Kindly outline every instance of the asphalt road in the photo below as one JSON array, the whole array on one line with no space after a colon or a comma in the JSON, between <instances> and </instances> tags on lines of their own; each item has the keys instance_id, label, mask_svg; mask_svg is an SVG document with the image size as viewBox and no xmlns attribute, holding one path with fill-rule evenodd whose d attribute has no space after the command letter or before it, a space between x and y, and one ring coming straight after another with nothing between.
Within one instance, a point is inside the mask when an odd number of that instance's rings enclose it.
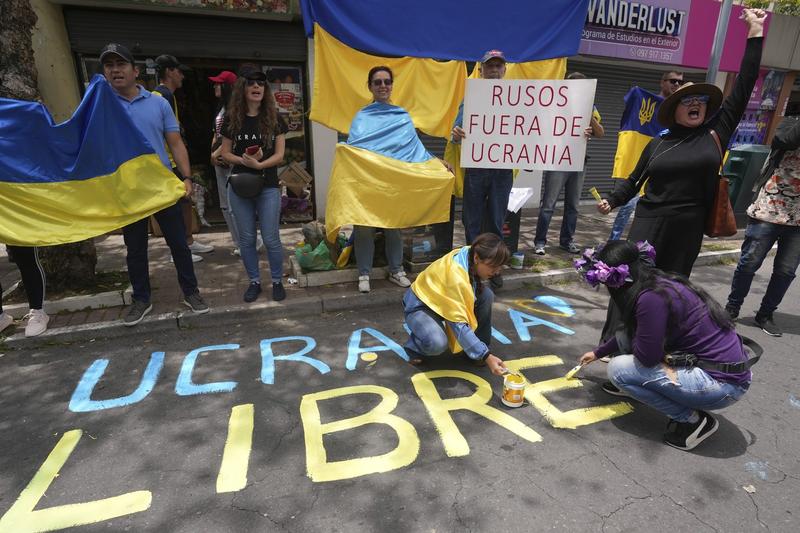
<instances>
[{"instance_id":1,"label":"asphalt road","mask_svg":"<svg viewBox=\"0 0 800 533\"><path fill-rule=\"evenodd\" d=\"M507 360L523 360L533 390L523 408L508 409L499 402L503 382L462 358L448 357L418 370L404 362L378 334L400 343L405 341L400 307L284 320L269 317L231 327L157 335L142 331L123 339L50 346L47 350L8 352L0 357L0 531L34 531L78 525L77 531L553 531L800 531L800 383L800 289L795 284L775 318L787 331L781 339L770 338L754 327L751 318L768 279L759 274L737 329L763 344L767 353L755 369L753 386L739 403L719 413L720 431L691 453L675 450L660 443L667 419L640 404L627 404L600 391L606 365L595 362L568 389L560 379L580 355L593 347L605 315L606 295L575 284L499 293L494 311L496 328L509 344L494 342L493 352ZM692 278L719 298L726 296L732 266L699 267Z\"/></svg>"}]
</instances>

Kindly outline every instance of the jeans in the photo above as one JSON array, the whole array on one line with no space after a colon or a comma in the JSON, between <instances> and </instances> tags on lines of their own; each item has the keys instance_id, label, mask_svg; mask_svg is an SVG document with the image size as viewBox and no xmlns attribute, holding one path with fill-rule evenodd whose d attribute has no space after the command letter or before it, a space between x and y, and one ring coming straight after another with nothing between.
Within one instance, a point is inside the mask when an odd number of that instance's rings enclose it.
<instances>
[{"instance_id":1,"label":"jeans","mask_svg":"<svg viewBox=\"0 0 800 533\"><path fill-rule=\"evenodd\" d=\"M359 275L369 275L371 271L374 257L374 239L377 228L372 227L355 225L353 230L354 232L354 249ZM385 250L386 258L391 273L396 273L402 271L402 241L400 230L396 229L383 229L385 241Z\"/></svg>"},{"instance_id":2,"label":"jeans","mask_svg":"<svg viewBox=\"0 0 800 533\"><path fill-rule=\"evenodd\" d=\"M179 202L158 212L154 216L170 249L177 273L179 284L184 295L188 296L198 292L198 284L195 274L190 251L187 244L181 203ZM148 252L148 219L146 218L123 227L123 234L124 240L127 250L127 255L126 259L129 277L133 290L133 299L140 302L150 303L151 289L149 275Z\"/></svg>"},{"instance_id":3,"label":"jeans","mask_svg":"<svg viewBox=\"0 0 800 533\"><path fill-rule=\"evenodd\" d=\"M544 246L547 242L547 233L557 199L562 188L565 190L564 213L559 242L561 246L568 246L572 241L576 230L580 195L584 180L584 172L545 171L543 175L544 185L544 192L541 200L534 243L537 246Z\"/></svg>"},{"instance_id":4,"label":"jeans","mask_svg":"<svg viewBox=\"0 0 800 533\"><path fill-rule=\"evenodd\" d=\"M256 224L257 215L262 237L266 248L270 269L272 283L278 283L282 282L283 268L283 248L280 240L279 225L280 220L281 198L280 189L273 187L265 187L258 196L251 198L243 198L236 194L232 188L228 188L228 201L239 235L239 245L241 257L250 282L260 282L259 259L256 244L257 229Z\"/></svg>"},{"instance_id":5,"label":"jeans","mask_svg":"<svg viewBox=\"0 0 800 533\"><path fill-rule=\"evenodd\" d=\"M644 366L632 355L621 355L611 359L607 370L609 378L613 384L633 398L663 413L673 420L680 422L688 422L695 410L712 411L724 408L738 401L748 389L750 384L743 386L716 380L699 368L675 368L678 384L672 382L665 371L665 367L661 364L649 368Z\"/></svg>"},{"instance_id":6,"label":"jeans","mask_svg":"<svg viewBox=\"0 0 800 533\"><path fill-rule=\"evenodd\" d=\"M410 331L409 338L404 347L424 356L436 356L440 355L448 350L448 339L445 330L444 319L428 307L416 308L405 314L405 321ZM476 352L476 345L484 344L488 348L492 335L492 306L494 299L494 293L486 286L476 298L475 307L475 312L478 324L476 330L472 331L467 324L453 324L453 329L460 344L470 358L476 359L485 354ZM403 300L406 305L408 297L414 297L413 293L409 288Z\"/></svg>"},{"instance_id":7,"label":"jeans","mask_svg":"<svg viewBox=\"0 0 800 533\"><path fill-rule=\"evenodd\" d=\"M505 169L493 169L471 168L465 170L463 196L462 219L465 230L466 243L470 244L481 232L481 228L485 227L487 231L502 237L502 228L504 223L509 197L513 183L513 171Z\"/></svg>"},{"instance_id":8,"label":"jeans","mask_svg":"<svg viewBox=\"0 0 800 533\"><path fill-rule=\"evenodd\" d=\"M731 289L726 306L738 311L743 303L748 293L753 279L770 249L777 242L778 246L769 283L761 302L758 314L762 316L769 316L777 309L793 280L800 261L800 227L775 224L754 219L750 219L745 232L745 239L742 245L740 258L733 277Z\"/></svg>"},{"instance_id":9,"label":"jeans","mask_svg":"<svg viewBox=\"0 0 800 533\"><path fill-rule=\"evenodd\" d=\"M236 226L235 220L229 207L228 199L227 184L228 179L231 169L219 166L215 166L216 179L220 208L227 226L230 232L233 241L238 248L239 236Z\"/></svg>"},{"instance_id":10,"label":"jeans","mask_svg":"<svg viewBox=\"0 0 800 533\"><path fill-rule=\"evenodd\" d=\"M634 212L639 200L640 196L637 194L628 202L624 205L618 208L617 214L614 220L611 232L608 239L609 241L614 240L620 240L627 224L631 216Z\"/></svg>"}]
</instances>

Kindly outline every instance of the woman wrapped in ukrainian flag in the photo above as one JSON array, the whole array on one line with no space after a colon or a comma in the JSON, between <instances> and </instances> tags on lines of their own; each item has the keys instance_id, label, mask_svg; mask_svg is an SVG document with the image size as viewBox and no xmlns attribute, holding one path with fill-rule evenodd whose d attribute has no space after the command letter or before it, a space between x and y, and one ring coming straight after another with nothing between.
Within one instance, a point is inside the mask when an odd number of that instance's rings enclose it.
<instances>
[{"instance_id":1,"label":"woman wrapped in ukrainian flag","mask_svg":"<svg viewBox=\"0 0 800 533\"><path fill-rule=\"evenodd\" d=\"M489 345L491 340L493 292L483 282L498 274L509 258L510 252L500 237L492 233L485 233L478 236L471 245L454 250L436 261L422 272L406 292L403 299L405 319L410 332L409 340L404 345L412 364L419 365L428 357L441 355L449 349L453 353L464 351L469 358L478 363L485 362L494 375L502 375L506 367L502 360L490 352Z\"/></svg>"}]
</instances>

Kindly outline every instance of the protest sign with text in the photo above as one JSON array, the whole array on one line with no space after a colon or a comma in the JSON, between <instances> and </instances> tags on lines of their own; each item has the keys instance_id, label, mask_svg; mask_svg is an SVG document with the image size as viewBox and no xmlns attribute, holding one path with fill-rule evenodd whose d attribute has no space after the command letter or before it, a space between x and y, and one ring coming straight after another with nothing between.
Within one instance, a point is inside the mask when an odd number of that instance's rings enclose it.
<instances>
[{"instance_id":1,"label":"protest sign with text","mask_svg":"<svg viewBox=\"0 0 800 533\"><path fill-rule=\"evenodd\" d=\"M466 135L462 142L461 166L465 168L493 168L578 171L583 170L586 147L584 131L590 124L596 85L595 79L558 80L497 80L469 79L467 83L464 105L463 126Z\"/></svg>"}]
</instances>

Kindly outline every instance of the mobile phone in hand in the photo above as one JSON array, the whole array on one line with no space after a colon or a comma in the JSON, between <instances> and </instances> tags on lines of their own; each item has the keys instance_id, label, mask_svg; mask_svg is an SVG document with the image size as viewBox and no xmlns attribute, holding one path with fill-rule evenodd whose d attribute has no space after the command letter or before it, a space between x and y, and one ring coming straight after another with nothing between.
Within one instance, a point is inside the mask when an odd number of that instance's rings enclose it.
<instances>
[{"instance_id":1,"label":"mobile phone in hand","mask_svg":"<svg viewBox=\"0 0 800 533\"><path fill-rule=\"evenodd\" d=\"M246 153L249 155L254 155L259 151L260 147L261 146L255 145L246 148Z\"/></svg>"}]
</instances>

